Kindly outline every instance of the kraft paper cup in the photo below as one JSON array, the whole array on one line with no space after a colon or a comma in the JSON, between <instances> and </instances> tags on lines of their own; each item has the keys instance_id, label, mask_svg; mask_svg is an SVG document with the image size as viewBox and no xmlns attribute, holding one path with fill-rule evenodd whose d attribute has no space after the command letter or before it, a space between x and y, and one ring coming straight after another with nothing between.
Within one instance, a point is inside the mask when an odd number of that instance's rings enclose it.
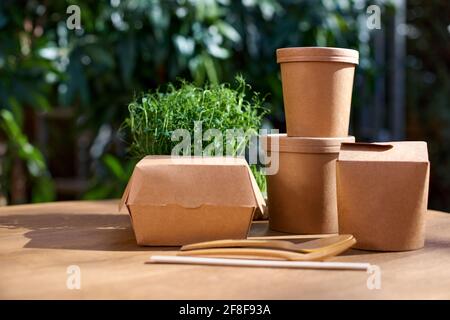
<instances>
[{"instance_id":1,"label":"kraft paper cup","mask_svg":"<svg viewBox=\"0 0 450 320\"><path fill-rule=\"evenodd\" d=\"M291 233L304 234L338 233L336 185L336 163L342 142L355 142L354 137L336 138L317 138L289 137L285 134L278 135L267 135L267 141L266 150L272 159L278 155L279 167L277 174L267 176L268 186L268 197L269 227L274 230ZM278 144L272 145L272 139L278 138Z\"/></svg>"},{"instance_id":2,"label":"kraft paper cup","mask_svg":"<svg viewBox=\"0 0 450 320\"><path fill-rule=\"evenodd\" d=\"M355 67L358 63L359 55L357 51L349 49L316 47L299 47L295 48L282 48L277 50L277 62L280 64L287 131L288 136L309 137L346 137L348 133L350 114L352 91Z\"/></svg>"}]
</instances>

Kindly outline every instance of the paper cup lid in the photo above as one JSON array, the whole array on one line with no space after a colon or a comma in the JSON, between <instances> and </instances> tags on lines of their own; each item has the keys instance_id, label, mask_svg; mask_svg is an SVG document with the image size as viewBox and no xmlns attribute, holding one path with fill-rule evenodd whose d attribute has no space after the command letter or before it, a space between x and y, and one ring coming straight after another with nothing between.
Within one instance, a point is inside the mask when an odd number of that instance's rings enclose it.
<instances>
[{"instance_id":1,"label":"paper cup lid","mask_svg":"<svg viewBox=\"0 0 450 320\"><path fill-rule=\"evenodd\" d=\"M267 151L271 151L272 147L272 143L274 143L274 146L278 146L279 152L306 153L337 153L340 151L341 143L354 143L356 138L352 136L344 137L323 138L309 137L288 137L287 134L270 134L262 137L267 137L267 146L266 144ZM276 139L276 140L272 142L272 139Z\"/></svg>"},{"instance_id":2,"label":"paper cup lid","mask_svg":"<svg viewBox=\"0 0 450 320\"><path fill-rule=\"evenodd\" d=\"M325 47L294 47L290 48L281 48L276 50L277 60L278 63L308 61L331 62L338 62L349 63L357 65L359 62L359 55L358 51L350 49L339 48Z\"/></svg>"}]
</instances>

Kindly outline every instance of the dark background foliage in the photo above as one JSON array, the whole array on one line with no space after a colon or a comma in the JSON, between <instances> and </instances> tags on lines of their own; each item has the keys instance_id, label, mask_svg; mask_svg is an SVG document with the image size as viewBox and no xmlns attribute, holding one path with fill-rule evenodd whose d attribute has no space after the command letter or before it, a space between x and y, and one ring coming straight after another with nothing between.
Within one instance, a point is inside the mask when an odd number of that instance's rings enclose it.
<instances>
[{"instance_id":1,"label":"dark background foliage","mask_svg":"<svg viewBox=\"0 0 450 320\"><path fill-rule=\"evenodd\" d=\"M127 153L126 135L118 130L128 113L127 106L135 94L183 77L198 84L231 82L239 72L255 90L267 95L266 106L272 111L265 124L284 130L281 85L275 54L276 48L290 46L337 46L357 49L361 56L355 81L351 127L352 133L361 141L376 141L402 139L428 140L432 165L430 207L450 211L450 171L449 44L450 6L447 1L432 0L386 1L346 0L337 1L297 0L177 0L122 0L100 1L80 0L72 1L2 0L0 4L0 119L1 190L2 201L10 203L86 198L95 199L120 196L134 163ZM369 14L365 11L370 4L380 5L382 19L381 30L368 30L366 23ZM66 8L73 3L81 8L81 30L68 30Z\"/></svg>"}]
</instances>

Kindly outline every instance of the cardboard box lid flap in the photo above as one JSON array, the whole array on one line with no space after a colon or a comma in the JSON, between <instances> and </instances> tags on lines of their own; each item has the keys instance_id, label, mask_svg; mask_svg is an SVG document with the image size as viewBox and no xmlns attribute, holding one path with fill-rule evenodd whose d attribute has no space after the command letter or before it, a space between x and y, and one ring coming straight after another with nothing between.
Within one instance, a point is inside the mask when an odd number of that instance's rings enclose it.
<instances>
[{"instance_id":1,"label":"cardboard box lid flap","mask_svg":"<svg viewBox=\"0 0 450 320\"><path fill-rule=\"evenodd\" d=\"M255 198L256 204L257 202L257 207L261 214L265 213L264 212L264 208L266 205L264 198L261 192L256 180L253 175L249 166L247 164L248 169L248 173L252 187Z\"/></svg>"},{"instance_id":2,"label":"cardboard box lid flap","mask_svg":"<svg viewBox=\"0 0 450 320\"><path fill-rule=\"evenodd\" d=\"M121 210L126 203L128 199L129 194L132 182L132 175L129 180L124 191L121 199L119 203L119 211Z\"/></svg>"},{"instance_id":3,"label":"cardboard box lid flap","mask_svg":"<svg viewBox=\"0 0 450 320\"><path fill-rule=\"evenodd\" d=\"M428 158L427 143L422 141L403 141L399 142L371 143L343 143L341 149L338 160L341 161L371 161L378 162L376 161L385 162L428 162Z\"/></svg>"},{"instance_id":4,"label":"cardboard box lid flap","mask_svg":"<svg viewBox=\"0 0 450 320\"><path fill-rule=\"evenodd\" d=\"M252 176L246 161L242 158L226 159L217 157L205 158L179 158L175 162L169 157L151 156L143 159L136 165L131 179L122 199L123 202L132 205L171 205L176 204L188 208L194 208L204 205L209 205L261 207L264 200Z\"/></svg>"}]
</instances>

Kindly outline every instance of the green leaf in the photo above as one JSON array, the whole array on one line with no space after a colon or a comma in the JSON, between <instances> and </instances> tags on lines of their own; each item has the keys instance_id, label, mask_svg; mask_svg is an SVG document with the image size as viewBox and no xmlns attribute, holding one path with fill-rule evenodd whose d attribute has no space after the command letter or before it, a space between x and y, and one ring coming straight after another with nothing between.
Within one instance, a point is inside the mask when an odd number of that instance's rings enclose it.
<instances>
[{"instance_id":1,"label":"green leaf","mask_svg":"<svg viewBox=\"0 0 450 320\"><path fill-rule=\"evenodd\" d=\"M227 23L223 21L219 21L214 25L216 25L220 33L222 34L230 40L236 43L240 41L241 39L241 37L234 27Z\"/></svg>"},{"instance_id":2,"label":"green leaf","mask_svg":"<svg viewBox=\"0 0 450 320\"><path fill-rule=\"evenodd\" d=\"M214 57L221 59L226 59L226 58L230 57L230 51L220 46L215 43L208 43L207 45L207 49L210 54Z\"/></svg>"},{"instance_id":3,"label":"green leaf","mask_svg":"<svg viewBox=\"0 0 450 320\"><path fill-rule=\"evenodd\" d=\"M113 186L109 184L102 183L104 184L97 185L83 195L83 200L92 200L105 199L111 197L111 196L114 192L114 186Z\"/></svg>"},{"instance_id":4,"label":"green leaf","mask_svg":"<svg viewBox=\"0 0 450 320\"><path fill-rule=\"evenodd\" d=\"M14 145L17 151L18 156L25 161L29 172L33 177L38 177L45 174L46 168L44 158L40 151L28 142L28 140L22 132L14 118L12 113L8 110L1 110L0 113L1 124L9 139L9 142Z\"/></svg>"},{"instance_id":5,"label":"green leaf","mask_svg":"<svg viewBox=\"0 0 450 320\"><path fill-rule=\"evenodd\" d=\"M126 179L126 175L119 160L114 156L110 154L105 154L107 155L104 155L102 160L106 166L110 171L118 180L121 180Z\"/></svg>"},{"instance_id":6,"label":"green leaf","mask_svg":"<svg viewBox=\"0 0 450 320\"><path fill-rule=\"evenodd\" d=\"M56 196L56 192L54 184L50 177L42 177L40 178L35 180L35 181L32 188L32 202L50 202L55 200Z\"/></svg>"},{"instance_id":7,"label":"green leaf","mask_svg":"<svg viewBox=\"0 0 450 320\"><path fill-rule=\"evenodd\" d=\"M211 83L216 84L218 83L218 76L216 68L213 60L209 55L205 54L202 55L203 65L204 67L209 80Z\"/></svg>"},{"instance_id":8,"label":"green leaf","mask_svg":"<svg viewBox=\"0 0 450 320\"><path fill-rule=\"evenodd\" d=\"M45 111L50 111L51 109L51 107L46 97L43 95L36 92L33 95L33 97L37 106L38 106L40 110Z\"/></svg>"},{"instance_id":9,"label":"green leaf","mask_svg":"<svg viewBox=\"0 0 450 320\"><path fill-rule=\"evenodd\" d=\"M32 178L33 185L32 190L32 198L33 202L53 201L55 195L55 191L53 182L50 177L43 155L39 150L29 143L27 137L23 134L12 113L8 110L0 110L0 124L7 136L9 144L11 144L11 148L25 163L29 173Z\"/></svg>"}]
</instances>

